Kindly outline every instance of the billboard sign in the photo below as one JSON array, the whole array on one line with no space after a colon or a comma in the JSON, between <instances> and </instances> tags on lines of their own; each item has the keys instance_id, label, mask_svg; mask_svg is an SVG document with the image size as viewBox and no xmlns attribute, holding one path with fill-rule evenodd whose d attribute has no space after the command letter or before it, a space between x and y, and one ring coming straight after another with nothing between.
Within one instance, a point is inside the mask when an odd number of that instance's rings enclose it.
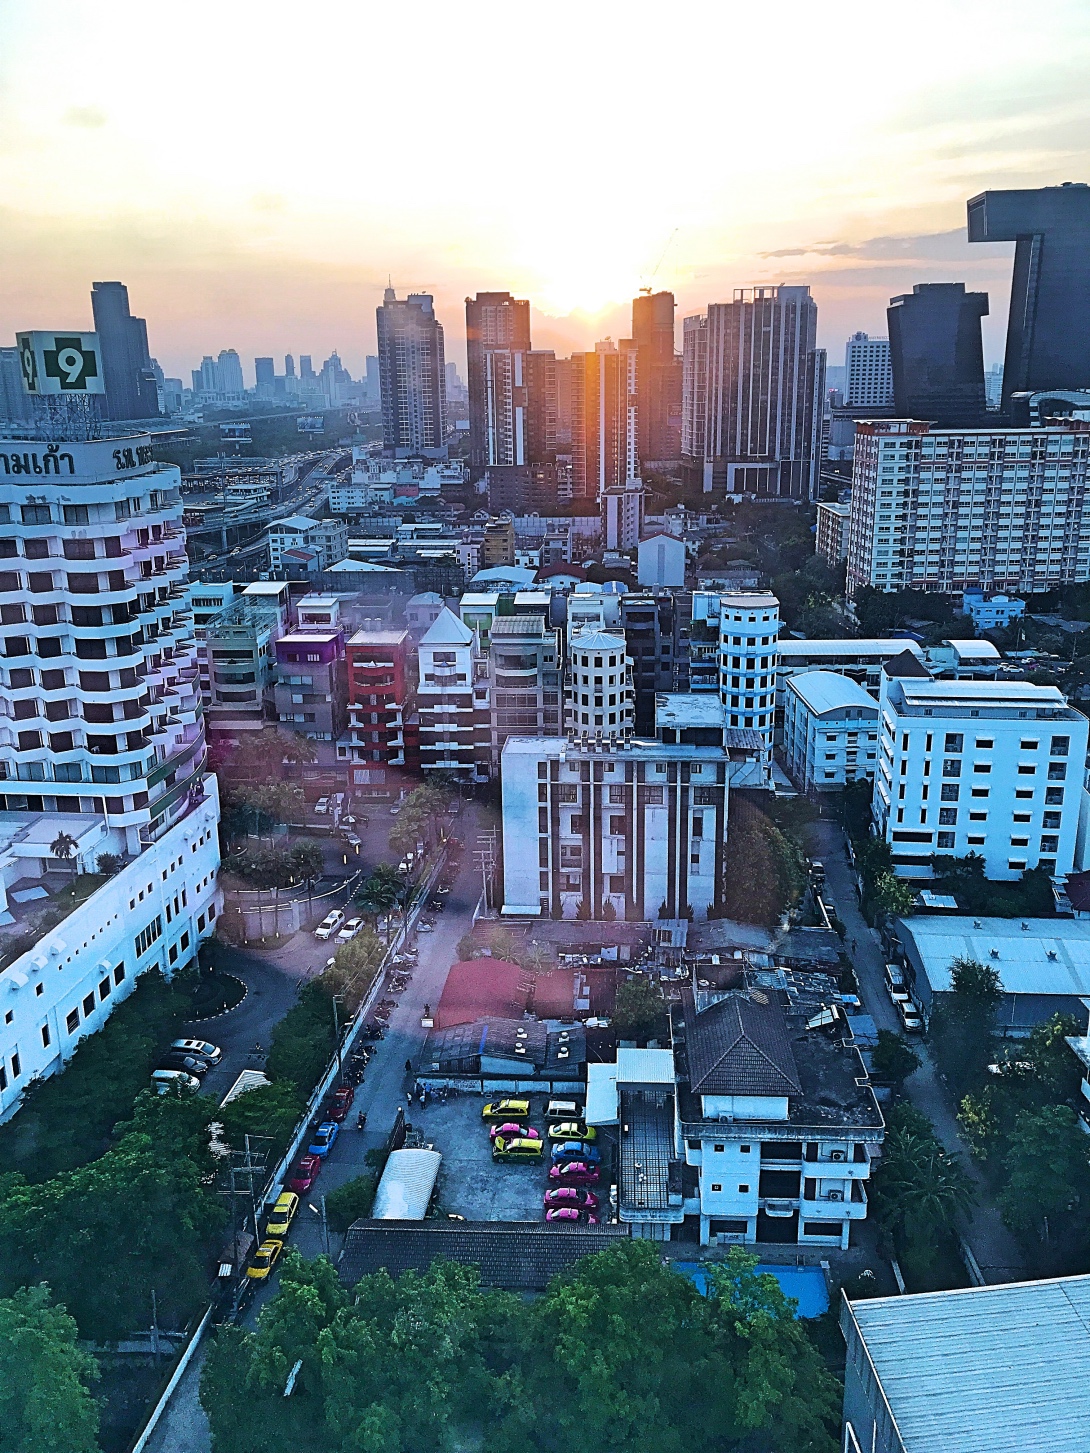
<instances>
[{"instance_id":1,"label":"billboard sign","mask_svg":"<svg viewBox=\"0 0 1090 1453\"><path fill-rule=\"evenodd\" d=\"M27 393L35 396L73 394L105 394L105 387L98 333L84 333L32 331L18 334L17 341L23 385Z\"/></svg>"}]
</instances>

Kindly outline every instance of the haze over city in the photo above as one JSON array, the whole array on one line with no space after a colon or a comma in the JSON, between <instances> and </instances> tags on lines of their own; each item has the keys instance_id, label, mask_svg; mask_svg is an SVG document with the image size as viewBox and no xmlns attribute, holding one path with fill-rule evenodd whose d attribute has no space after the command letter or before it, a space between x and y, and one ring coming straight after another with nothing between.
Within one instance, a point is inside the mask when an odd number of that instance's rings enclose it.
<instances>
[{"instance_id":1,"label":"haze over city","mask_svg":"<svg viewBox=\"0 0 1090 1453\"><path fill-rule=\"evenodd\" d=\"M0 330L6 337L30 318L88 327L87 279L124 276L151 329L153 350L168 373L183 374L209 347L235 346L243 357L307 348L320 357L336 347L354 374L374 347L374 308L389 275L399 290L427 289L448 326L450 357L462 357L458 317L465 294L502 286L534 300L536 345L565 352L626 331L628 301L642 284L673 289L681 317L752 283L810 282L821 311L821 343L835 351L856 326L881 332L887 300L910 282L959 278L992 296L984 337L988 361L1000 358L1011 248L966 245L963 200L984 188L1052 184L1085 174L1090 130L1086 67L1090 43L1090 10L1076 0L1045 0L1027 27L1024 8L1010 3L845 4L835 14L794 2L774 7L559 5L543 16L488 2L461 9L427 2L382 9L334 3L312 18L287 5L190 5L183 14L119 0L106 9L65 2L47 9L0 1Z\"/></svg>"}]
</instances>

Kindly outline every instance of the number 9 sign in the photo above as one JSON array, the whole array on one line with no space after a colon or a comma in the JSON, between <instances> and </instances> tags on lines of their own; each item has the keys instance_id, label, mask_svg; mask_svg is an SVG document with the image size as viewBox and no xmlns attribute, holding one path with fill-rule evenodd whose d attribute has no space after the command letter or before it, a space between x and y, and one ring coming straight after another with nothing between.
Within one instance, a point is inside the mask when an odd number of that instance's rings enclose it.
<instances>
[{"instance_id":1,"label":"number 9 sign","mask_svg":"<svg viewBox=\"0 0 1090 1453\"><path fill-rule=\"evenodd\" d=\"M17 335L23 385L28 394L37 395L78 393L87 394L103 394L105 389L98 333L56 333L35 331Z\"/></svg>"}]
</instances>

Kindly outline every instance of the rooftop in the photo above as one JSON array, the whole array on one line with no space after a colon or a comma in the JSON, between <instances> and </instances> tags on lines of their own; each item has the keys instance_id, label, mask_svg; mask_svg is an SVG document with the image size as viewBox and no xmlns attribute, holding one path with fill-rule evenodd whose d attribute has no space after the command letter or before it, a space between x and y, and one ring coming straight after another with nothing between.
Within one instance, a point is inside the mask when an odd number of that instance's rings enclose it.
<instances>
[{"instance_id":1,"label":"rooftop","mask_svg":"<svg viewBox=\"0 0 1090 1453\"><path fill-rule=\"evenodd\" d=\"M361 1220L350 1227L338 1265L338 1276L348 1286L353 1286L365 1275L384 1270L395 1278L407 1270L426 1271L437 1257L480 1268L481 1286L520 1292L542 1292L553 1277L573 1266L584 1257L606 1249L630 1235L626 1225L585 1226L538 1222L521 1223L474 1222L452 1223Z\"/></svg>"},{"instance_id":2,"label":"rooftop","mask_svg":"<svg viewBox=\"0 0 1090 1453\"><path fill-rule=\"evenodd\" d=\"M533 613L510 616L501 616L496 618L492 625L490 634L493 641L505 637L545 639L548 635L555 638L555 632L548 630L541 615Z\"/></svg>"},{"instance_id":3,"label":"rooftop","mask_svg":"<svg viewBox=\"0 0 1090 1453\"><path fill-rule=\"evenodd\" d=\"M269 532L303 532L318 526L319 522L313 518L301 515L294 515L272 522L269 526Z\"/></svg>"},{"instance_id":4,"label":"rooftop","mask_svg":"<svg viewBox=\"0 0 1090 1453\"><path fill-rule=\"evenodd\" d=\"M934 992L951 990L950 963L959 956L974 959L998 970L1004 991L1009 994L1080 996L1090 994L1090 921L1068 918L1025 919L956 917L951 915L916 915L896 920L897 935L914 951Z\"/></svg>"},{"instance_id":5,"label":"rooftop","mask_svg":"<svg viewBox=\"0 0 1090 1453\"><path fill-rule=\"evenodd\" d=\"M852 1302L842 1307L842 1324L847 1332L854 1320L895 1421L902 1446L914 1453L1024 1453L1081 1453L1090 1443L1090 1275Z\"/></svg>"},{"instance_id":6,"label":"rooftop","mask_svg":"<svg viewBox=\"0 0 1090 1453\"><path fill-rule=\"evenodd\" d=\"M570 641L570 649L585 652L602 651L625 652L627 642L622 634L596 630L579 632Z\"/></svg>"},{"instance_id":7,"label":"rooftop","mask_svg":"<svg viewBox=\"0 0 1090 1453\"><path fill-rule=\"evenodd\" d=\"M445 605L436 619L421 638L420 645L425 646L455 645L466 646L473 642L474 633Z\"/></svg>"},{"instance_id":8,"label":"rooftop","mask_svg":"<svg viewBox=\"0 0 1090 1453\"><path fill-rule=\"evenodd\" d=\"M633 759L718 762L724 760L723 748L716 746L695 746L684 744L665 744L653 739L629 738L621 742L611 742L597 751L593 746L582 747L577 743L554 737L509 737L504 745L503 754L563 759L568 756L574 762L590 756Z\"/></svg>"},{"instance_id":9,"label":"rooftop","mask_svg":"<svg viewBox=\"0 0 1090 1453\"><path fill-rule=\"evenodd\" d=\"M820 715L852 708L865 712L866 716L878 720L878 703L864 688L850 678L831 671L813 670L793 675L786 680L785 689L796 694L811 712Z\"/></svg>"},{"instance_id":10,"label":"rooftop","mask_svg":"<svg viewBox=\"0 0 1090 1453\"><path fill-rule=\"evenodd\" d=\"M881 661L886 661L908 652L918 657L922 656L922 647L916 642L898 638L830 639L793 638L782 635L777 643L781 660L789 660L794 656L813 658L869 657Z\"/></svg>"},{"instance_id":11,"label":"rooftop","mask_svg":"<svg viewBox=\"0 0 1090 1453\"><path fill-rule=\"evenodd\" d=\"M889 678L931 680L930 674L918 658L920 649L917 643L911 643L885 663L885 673Z\"/></svg>"},{"instance_id":12,"label":"rooftop","mask_svg":"<svg viewBox=\"0 0 1090 1453\"><path fill-rule=\"evenodd\" d=\"M675 1147L672 1086L670 1093L658 1095L622 1089L620 1096L620 1120L624 1130L619 1140L619 1206L626 1219L641 1220L646 1213L658 1213L653 1219L660 1219L674 1205L672 1220L683 1221L681 1167Z\"/></svg>"},{"instance_id":13,"label":"rooftop","mask_svg":"<svg viewBox=\"0 0 1090 1453\"><path fill-rule=\"evenodd\" d=\"M801 1086L781 1007L770 1001L762 1004L734 992L698 1013L695 1007L686 1016L686 1036L691 1092L702 1095L754 1095L783 1096L799 1093Z\"/></svg>"},{"instance_id":14,"label":"rooftop","mask_svg":"<svg viewBox=\"0 0 1090 1453\"><path fill-rule=\"evenodd\" d=\"M982 708L1016 711L1032 710L1049 718L1062 716L1071 719L1082 716L1067 706L1066 699L1057 687L1040 685L1025 681L934 680L929 677L925 680L902 680L892 698L900 697L899 708L909 714L921 714L927 710L954 713Z\"/></svg>"},{"instance_id":15,"label":"rooftop","mask_svg":"<svg viewBox=\"0 0 1090 1453\"><path fill-rule=\"evenodd\" d=\"M714 692L702 693L669 693L657 694L655 698L655 718L656 728L680 728L703 727L721 730L724 726L725 710L722 700Z\"/></svg>"},{"instance_id":16,"label":"rooftop","mask_svg":"<svg viewBox=\"0 0 1090 1453\"><path fill-rule=\"evenodd\" d=\"M439 1001L435 1018L437 1029L449 1029L455 1026L472 1024L490 1015L502 1020L519 1020L526 1010L532 979L531 973L517 964L489 956L460 961L451 966Z\"/></svg>"},{"instance_id":17,"label":"rooftop","mask_svg":"<svg viewBox=\"0 0 1090 1453\"><path fill-rule=\"evenodd\" d=\"M409 631L404 628L396 628L388 630L360 629L352 634L348 641L348 645L367 646L394 646L409 639Z\"/></svg>"}]
</instances>

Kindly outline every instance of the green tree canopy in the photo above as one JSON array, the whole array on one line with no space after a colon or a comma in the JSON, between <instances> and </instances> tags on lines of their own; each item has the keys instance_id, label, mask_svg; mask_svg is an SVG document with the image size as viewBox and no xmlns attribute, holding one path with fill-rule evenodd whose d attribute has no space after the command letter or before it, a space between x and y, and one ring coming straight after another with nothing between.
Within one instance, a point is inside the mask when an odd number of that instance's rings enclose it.
<instances>
[{"instance_id":1,"label":"green tree canopy","mask_svg":"<svg viewBox=\"0 0 1090 1453\"><path fill-rule=\"evenodd\" d=\"M1010 1136L1005 1161L1007 1181L998 1198L1004 1218L1013 1229L1025 1235L1035 1235L1044 1241L1062 1236L1076 1225L1084 1233L1090 1216L1090 1143L1079 1125L1078 1117L1068 1105L1053 1105L1038 1111L1023 1111L1017 1118Z\"/></svg>"},{"instance_id":2,"label":"green tree canopy","mask_svg":"<svg viewBox=\"0 0 1090 1453\"><path fill-rule=\"evenodd\" d=\"M995 1014L1002 992L999 976L995 969L972 959L957 958L951 962L951 990L938 996L929 1026L939 1065L958 1097L980 1090L985 1082L993 1053L992 1038Z\"/></svg>"},{"instance_id":3,"label":"green tree canopy","mask_svg":"<svg viewBox=\"0 0 1090 1453\"><path fill-rule=\"evenodd\" d=\"M875 1077L900 1089L904 1080L920 1067L920 1058L900 1036L887 1030L878 1030L878 1043L870 1056Z\"/></svg>"},{"instance_id":4,"label":"green tree canopy","mask_svg":"<svg viewBox=\"0 0 1090 1453\"><path fill-rule=\"evenodd\" d=\"M611 1024L619 1039L643 1040L661 1037L667 1033L669 1024L665 1001L661 988L642 974L622 982L617 989Z\"/></svg>"},{"instance_id":5,"label":"green tree canopy","mask_svg":"<svg viewBox=\"0 0 1090 1453\"><path fill-rule=\"evenodd\" d=\"M0 1300L0 1427L4 1446L18 1453L98 1453L98 1408L88 1387L100 1374L95 1358L78 1347L76 1323L62 1307L54 1306L46 1286L17 1289L10 1298Z\"/></svg>"}]
</instances>

